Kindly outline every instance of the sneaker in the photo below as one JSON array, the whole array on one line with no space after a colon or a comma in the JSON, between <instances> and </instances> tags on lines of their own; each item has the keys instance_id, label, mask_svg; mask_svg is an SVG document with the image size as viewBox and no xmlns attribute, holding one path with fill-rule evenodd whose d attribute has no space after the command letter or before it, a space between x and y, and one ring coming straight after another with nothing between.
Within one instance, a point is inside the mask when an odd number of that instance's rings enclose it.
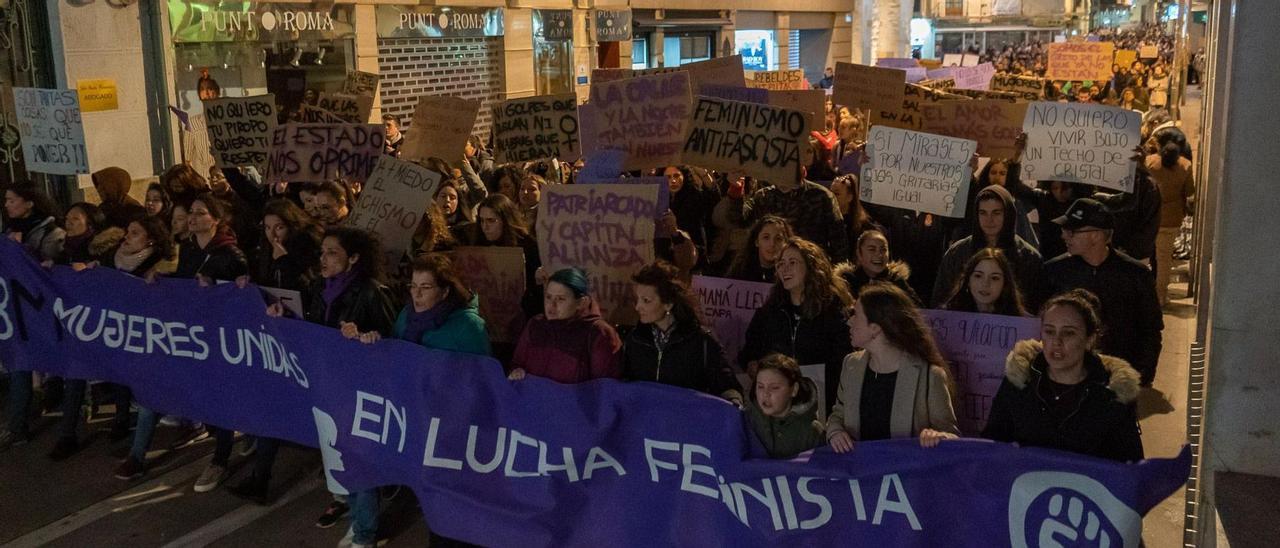
<instances>
[{"instance_id":1,"label":"sneaker","mask_svg":"<svg viewBox=\"0 0 1280 548\"><path fill-rule=\"evenodd\" d=\"M247 457L251 456L256 452L257 446L257 436L246 436L247 439L242 440L242 444L237 453L241 457Z\"/></svg>"},{"instance_id":2,"label":"sneaker","mask_svg":"<svg viewBox=\"0 0 1280 548\"><path fill-rule=\"evenodd\" d=\"M118 479L127 481L137 479L145 475L146 469L145 465L142 461L130 456L117 467L114 472L114 476Z\"/></svg>"},{"instance_id":3,"label":"sneaker","mask_svg":"<svg viewBox=\"0 0 1280 548\"><path fill-rule=\"evenodd\" d=\"M338 543L338 548L372 548L377 545L373 543L369 544L354 543L354 532L352 528L348 528L346 535Z\"/></svg>"},{"instance_id":4,"label":"sneaker","mask_svg":"<svg viewBox=\"0 0 1280 548\"><path fill-rule=\"evenodd\" d=\"M339 520L347 514L349 510L349 506L345 503L341 501L333 500L326 508L323 514L319 517L315 523L316 527L324 529L330 528L336 524Z\"/></svg>"},{"instance_id":5,"label":"sneaker","mask_svg":"<svg viewBox=\"0 0 1280 548\"><path fill-rule=\"evenodd\" d=\"M229 491L235 496L249 500L259 505L267 505L269 500L268 495L270 482L269 478L261 479L255 475L251 474L242 480L236 485L229 488Z\"/></svg>"},{"instance_id":6,"label":"sneaker","mask_svg":"<svg viewBox=\"0 0 1280 548\"><path fill-rule=\"evenodd\" d=\"M220 484L228 478L228 471L226 465L210 464L201 474L193 486L194 491L198 493L208 492L213 490Z\"/></svg>"},{"instance_id":7,"label":"sneaker","mask_svg":"<svg viewBox=\"0 0 1280 548\"><path fill-rule=\"evenodd\" d=\"M6 450L12 447L15 447L23 445L30 441L30 434L20 433L7 430L0 431L0 451Z\"/></svg>"},{"instance_id":8,"label":"sneaker","mask_svg":"<svg viewBox=\"0 0 1280 548\"><path fill-rule=\"evenodd\" d=\"M60 438L52 449L47 455L49 459L55 462L60 462L65 460L79 451L81 447L76 438Z\"/></svg>"}]
</instances>

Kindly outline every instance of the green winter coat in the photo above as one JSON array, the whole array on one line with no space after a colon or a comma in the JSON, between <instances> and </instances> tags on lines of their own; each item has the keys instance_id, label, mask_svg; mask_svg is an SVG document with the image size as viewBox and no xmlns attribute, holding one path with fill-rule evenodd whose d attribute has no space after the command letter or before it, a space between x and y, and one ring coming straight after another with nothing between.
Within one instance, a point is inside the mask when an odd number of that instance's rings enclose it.
<instances>
[{"instance_id":1,"label":"green winter coat","mask_svg":"<svg viewBox=\"0 0 1280 548\"><path fill-rule=\"evenodd\" d=\"M442 325L437 329L424 333L419 343L428 348L488 356L492 354L485 322L478 312L478 295L473 294L472 298L467 305L452 312ZM397 338L402 338L405 331L410 304L401 311L394 325L393 332Z\"/></svg>"},{"instance_id":2,"label":"green winter coat","mask_svg":"<svg viewBox=\"0 0 1280 548\"><path fill-rule=\"evenodd\" d=\"M821 424L817 419L817 406L814 400L815 386L807 379L801 379L804 383L798 395L793 399L791 408L784 417L769 417L752 401L747 404L744 411L748 424L762 444L771 458L791 458L800 453L815 448L823 442Z\"/></svg>"}]
</instances>

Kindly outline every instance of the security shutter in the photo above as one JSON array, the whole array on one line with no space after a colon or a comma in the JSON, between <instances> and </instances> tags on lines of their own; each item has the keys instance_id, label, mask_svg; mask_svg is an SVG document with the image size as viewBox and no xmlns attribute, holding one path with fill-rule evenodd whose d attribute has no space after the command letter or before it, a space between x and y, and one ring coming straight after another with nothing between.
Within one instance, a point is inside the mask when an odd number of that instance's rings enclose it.
<instances>
[{"instance_id":1,"label":"security shutter","mask_svg":"<svg viewBox=\"0 0 1280 548\"><path fill-rule=\"evenodd\" d=\"M788 52L788 68L792 70L802 69L801 62L801 33L799 29L792 29L789 31L788 42L789 47Z\"/></svg>"},{"instance_id":2,"label":"security shutter","mask_svg":"<svg viewBox=\"0 0 1280 548\"><path fill-rule=\"evenodd\" d=\"M474 134L487 137L491 123L491 106L502 100L501 37L478 38L442 38L378 39L379 67L381 75L380 94L383 114L400 115L407 128L412 125L411 118L418 101L423 95L448 95L483 101L474 130Z\"/></svg>"}]
</instances>

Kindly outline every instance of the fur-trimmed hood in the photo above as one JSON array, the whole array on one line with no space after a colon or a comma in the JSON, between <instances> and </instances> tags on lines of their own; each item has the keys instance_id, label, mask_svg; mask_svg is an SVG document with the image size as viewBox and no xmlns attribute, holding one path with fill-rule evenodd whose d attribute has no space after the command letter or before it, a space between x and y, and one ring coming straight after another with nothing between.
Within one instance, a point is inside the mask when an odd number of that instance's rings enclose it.
<instances>
[{"instance_id":1,"label":"fur-trimmed hood","mask_svg":"<svg viewBox=\"0 0 1280 548\"><path fill-rule=\"evenodd\" d=\"M1096 353L1086 355L1085 364L1088 375L1085 382L1094 382L1105 385L1116 397L1117 401L1126 404L1133 402L1140 392L1140 375L1123 359ZM1030 339L1017 342L1008 355L1006 362L1005 377L1014 385L1020 389L1025 388L1034 374L1042 374L1035 367L1036 358L1043 352L1043 342Z\"/></svg>"},{"instance_id":2,"label":"fur-trimmed hood","mask_svg":"<svg viewBox=\"0 0 1280 548\"><path fill-rule=\"evenodd\" d=\"M102 257L111 252L122 242L126 234L124 229L116 227L109 227L94 235L89 245L89 252L92 257Z\"/></svg>"},{"instance_id":3,"label":"fur-trimmed hood","mask_svg":"<svg viewBox=\"0 0 1280 548\"><path fill-rule=\"evenodd\" d=\"M909 279L911 272L909 265L905 261L893 260L886 264L886 270L878 277L873 279L886 281L897 280L905 280ZM844 261L834 266L834 273L847 279L851 277L857 272L869 278L866 273L861 271L855 263L848 261Z\"/></svg>"}]
</instances>

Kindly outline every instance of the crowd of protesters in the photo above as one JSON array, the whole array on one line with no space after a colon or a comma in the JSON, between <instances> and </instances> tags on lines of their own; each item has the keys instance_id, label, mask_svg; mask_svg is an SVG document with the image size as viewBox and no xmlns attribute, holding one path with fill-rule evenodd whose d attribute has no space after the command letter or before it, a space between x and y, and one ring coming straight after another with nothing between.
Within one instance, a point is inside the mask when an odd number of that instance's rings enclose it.
<instances>
[{"instance_id":1,"label":"crowd of protesters","mask_svg":"<svg viewBox=\"0 0 1280 548\"><path fill-rule=\"evenodd\" d=\"M511 383L535 376L572 384L607 378L674 385L712 395L736 405L770 456L784 458L823 445L848 453L860 442L916 437L925 448L959 436L954 378L920 312L923 307L1041 319L1041 338L1015 347L983 437L1131 462L1144 457L1133 401L1156 377L1175 230L1188 210L1194 189L1185 135L1173 124L1147 124L1133 194L1114 194L1074 182L1020 180L1019 158L992 158L974 174L966 217L955 219L860 201L858 173L842 173L841 156L861 153L867 123L862 113L830 105L825 132L813 132L811 158L796 181L767 181L690 166L666 166L651 173L665 176L672 197L653 244L659 260L640 269L632 277L637 326L613 325L603 318L587 272L578 267L546 272L538 257L536 214L542 192L550 185L574 184L582 160L496 166L482 139L472 139L463 158L424 162L446 176L400 262L384 262L378 235L343 225L360 195L359 185L344 182L262 185L251 171L218 170L209 178L185 164L174 165L147 189L143 204L129 197L131 175L114 166L92 174L100 202L58 207L33 184L4 188L3 233L46 265L113 269L148 279L165 276L266 286L301 291L305 319L370 345L391 337L441 350L497 357ZM503 246L523 249L526 262L525 320L514 345L491 342L478 304L483 297L468 288L448 252L458 246ZM0 450L31 440L32 407L64 410L50 458L62 461L79 450L84 380L43 379L43 401L36 402L32 372L11 372ZM688 280L695 274L771 283L773 289L752 320L735 364L702 319ZM129 455L113 473L132 481L147 474L146 455L162 411L139 408L133 418L128 386L94 386L118 406L109 438L132 443ZM373 544L380 496L373 491L333 498L315 524L329 528L349 514L354 545ZM246 437L256 453L250 471L231 489L262 504L270 500L272 465L281 441ZM195 492L210 491L229 479L235 432L206 423L202 430L217 440L213 460L195 483ZM1007 71L1038 70L1040 59L1035 45L989 52ZM1137 81L1120 66L1114 81L1100 85L1112 100L1156 77L1159 64ZM387 116L387 155L399 155L400 120ZM800 364L823 364L826 393L801 373ZM268 315L289 316L283 305L271 304Z\"/></svg>"}]
</instances>

